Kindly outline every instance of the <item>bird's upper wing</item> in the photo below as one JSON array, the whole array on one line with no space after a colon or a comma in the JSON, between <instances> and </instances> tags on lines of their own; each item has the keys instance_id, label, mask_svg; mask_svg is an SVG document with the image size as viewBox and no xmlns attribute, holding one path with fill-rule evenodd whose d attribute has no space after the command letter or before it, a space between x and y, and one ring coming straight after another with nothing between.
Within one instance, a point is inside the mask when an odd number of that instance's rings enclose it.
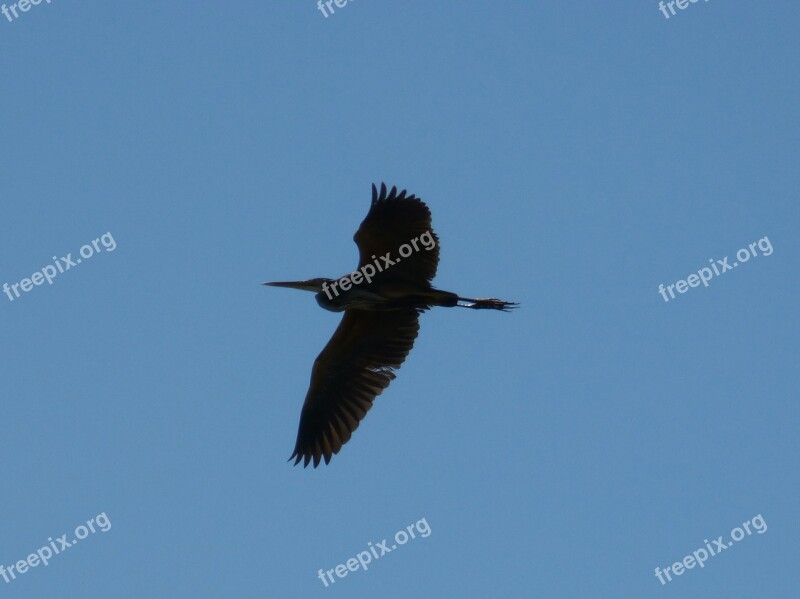
<instances>
[{"instance_id":1,"label":"bird's upper wing","mask_svg":"<svg viewBox=\"0 0 800 599\"><path fill-rule=\"evenodd\" d=\"M369 410L375 397L385 389L395 377L393 370L399 368L412 348L419 329L417 309L410 308L401 310L376 312L347 310L333 336L315 361L312 371L310 386L302 409L296 445L290 460L295 457L295 466L303 459L305 468L313 458L313 464L316 468L322 458L328 464L332 455L338 453Z\"/></svg>"},{"instance_id":2,"label":"bird's upper wing","mask_svg":"<svg viewBox=\"0 0 800 599\"><path fill-rule=\"evenodd\" d=\"M367 264L375 264L376 258L381 268L388 268L393 279L417 282L425 281L431 282L436 273L439 257L439 241L432 228L430 211L424 202L403 190L399 194L394 186L388 193L385 184L381 184L380 195L374 184L372 188L372 201L370 209L354 236L360 255L359 268ZM412 240L421 237L425 232L429 232L435 244L429 251L422 243L417 242L418 251L413 249ZM408 257L400 258L399 249L403 244L408 244L412 251ZM387 267L381 257L388 252L395 264ZM374 278L379 281L383 274L377 274Z\"/></svg>"}]
</instances>

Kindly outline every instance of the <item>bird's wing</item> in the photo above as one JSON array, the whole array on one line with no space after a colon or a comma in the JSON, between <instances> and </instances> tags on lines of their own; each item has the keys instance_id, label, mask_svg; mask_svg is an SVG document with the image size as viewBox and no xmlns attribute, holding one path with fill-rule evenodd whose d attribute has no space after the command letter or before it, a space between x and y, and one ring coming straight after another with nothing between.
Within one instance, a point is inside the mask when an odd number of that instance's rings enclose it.
<instances>
[{"instance_id":1,"label":"bird's wing","mask_svg":"<svg viewBox=\"0 0 800 599\"><path fill-rule=\"evenodd\" d=\"M359 268L377 262L380 268L387 268L393 280L404 280L413 282L432 281L436 273L439 257L439 240L432 228L431 215L427 205L421 200L403 190L399 194L394 186L388 193L385 184L381 184L380 195L374 184L372 188L372 201L370 209L354 236L360 255ZM412 240L417 239L428 231L435 244L430 250L426 249L422 242L417 242L417 251L412 244ZM398 248L406 243L412 251L408 257L400 257ZM395 264L388 267L381 257L388 252ZM383 274L378 274L374 278L379 281Z\"/></svg>"},{"instance_id":2,"label":"bird's wing","mask_svg":"<svg viewBox=\"0 0 800 599\"><path fill-rule=\"evenodd\" d=\"M408 309L378 312L347 310L333 336L315 361L312 371L310 386L302 409L296 445L290 460L295 457L295 465L304 460L304 468L312 460L315 468L323 458L326 465L348 440L371 407L374 398L386 388L395 377L393 370L399 368L412 348L418 333L418 309Z\"/></svg>"}]
</instances>

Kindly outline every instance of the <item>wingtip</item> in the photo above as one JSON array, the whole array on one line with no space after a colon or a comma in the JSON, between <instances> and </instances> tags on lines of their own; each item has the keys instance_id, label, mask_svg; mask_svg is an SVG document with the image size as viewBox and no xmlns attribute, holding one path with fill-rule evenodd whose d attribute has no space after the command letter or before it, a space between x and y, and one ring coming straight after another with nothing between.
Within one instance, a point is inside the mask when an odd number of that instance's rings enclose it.
<instances>
[{"instance_id":1,"label":"wingtip","mask_svg":"<svg viewBox=\"0 0 800 599\"><path fill-rule=\"evenodd\" d=\"M311 461L311 457L309 453L301 452L297 447L290 457L288 461L292 461L294 458L294 462L293 466L298 466L302 460L303 466L304 470L308 466Z\"/></svg>"},{"instance_id":2,"label":"wingtip","mask_svg":"<svg viewBox=\"0 0 800 599\"><path fill-rule=\"evenodd\" d=\"M293 466L297 466L302 460L303 464L303 468L307 468L310 464L315 469L322 463L328 465L336 452L326 453L328 452L304 452L296 449L288 459L287 462L291 462L294 460Z\"/></svg>"},{"instance_id":3,"label":"wingtip","mask_svg":"<svg viewBox=\"0 0 800 599\"><path fill-rule=\"evenodd\" d=\"M381 182L379 190L375 183L372 184L372 202L373 204L385 201L400 200L419 200L414 194L408 194L407 189L399 189L395 184L390 188L388 188L385 182Z\"/></svg>"}]
</instances>

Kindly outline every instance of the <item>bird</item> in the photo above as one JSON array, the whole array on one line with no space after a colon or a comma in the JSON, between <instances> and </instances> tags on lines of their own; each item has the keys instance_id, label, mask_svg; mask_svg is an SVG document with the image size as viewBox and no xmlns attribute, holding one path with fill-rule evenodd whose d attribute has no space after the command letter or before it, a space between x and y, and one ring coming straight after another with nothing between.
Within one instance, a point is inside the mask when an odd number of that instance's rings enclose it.
<instances>
[{"instance_id":1,"label":"bird","mask_svg":"<svg viewBox=\"0 0 800 599\"><path fill-rule=\"evenodd\" d=\"M313 462L314 469L323 461L327 465L349 440L372 406L374 401L390 384L412 348L419 331L419 315L433 307L460 307L508 312L519 304L492 298L467 298L432 287L439 260L439 238L433 230L430 209L421 199L393 186L390 191L383 182L379 190L373 183L370 209L353 238L360 252L357 270L338 279L317 278L301 281L263 283L263 285L316 292L317 303L326 310L344 313L335 332L313 364L309 388L302 407L294 451L289 459L296 467L302 460L304 468Z\"/></svg>"}]
</instances>

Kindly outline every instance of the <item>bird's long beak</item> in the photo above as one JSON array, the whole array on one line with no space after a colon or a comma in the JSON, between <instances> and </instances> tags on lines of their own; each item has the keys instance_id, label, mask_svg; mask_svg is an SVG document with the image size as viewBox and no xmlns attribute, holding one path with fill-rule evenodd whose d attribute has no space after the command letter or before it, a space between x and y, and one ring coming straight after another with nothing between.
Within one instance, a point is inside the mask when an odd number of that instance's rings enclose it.
<instances>
[{"instance_id":1,"label":"bird's long beak","mask_svg":"<svg viewBox=\"0 0 800 599\"><path fill-rule=\"evenodd\" d=\"M263 285L304 290L315 290L313 286L309 285L308 281L296 281L292 282L264 282Z\"/></svg>"}]
</instances>

